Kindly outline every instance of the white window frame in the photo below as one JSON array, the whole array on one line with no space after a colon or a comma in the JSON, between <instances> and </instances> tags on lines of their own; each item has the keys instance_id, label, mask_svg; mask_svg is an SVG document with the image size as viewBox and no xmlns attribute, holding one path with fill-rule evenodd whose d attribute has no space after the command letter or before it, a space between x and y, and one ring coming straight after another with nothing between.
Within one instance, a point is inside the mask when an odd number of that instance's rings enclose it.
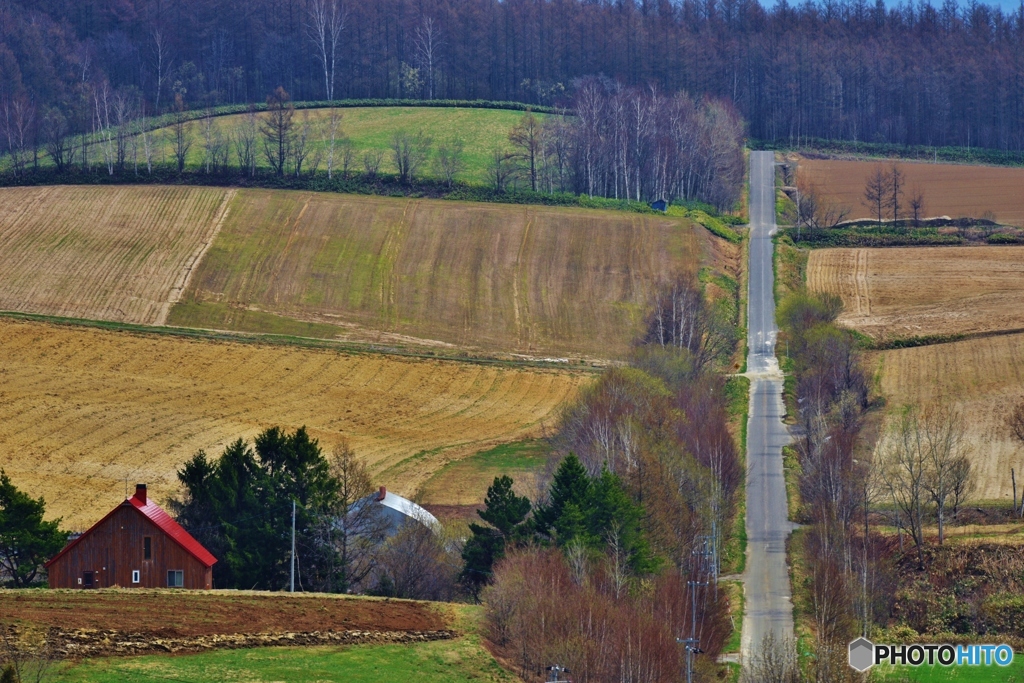
<instances>
[{"instance_id":1,"label":"white window frame","mask_svg":"<svg viewBox=\"0 0 1024 683\"><path fill-rule=\"evenodd\" d=\"M174 588L182 588L184 584L184 574L183 570L168 570L168 577L167 586Z\"/></svg>"},{"instance_id":2,"label":"white window frame","mask_svg":"<svg viewBox=\"0 0 1024 683\"><path fill-rule=\"evenodd\" d=\"M132 584L136 584L140 583L140 570L132 570Z\"/></svg>"}]
</instances>

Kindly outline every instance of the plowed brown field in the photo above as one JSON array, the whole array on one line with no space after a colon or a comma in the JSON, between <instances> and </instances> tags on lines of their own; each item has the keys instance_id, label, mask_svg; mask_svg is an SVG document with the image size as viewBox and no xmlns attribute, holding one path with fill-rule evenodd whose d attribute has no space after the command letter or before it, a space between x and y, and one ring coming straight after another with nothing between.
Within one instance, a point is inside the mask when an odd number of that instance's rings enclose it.
<instances>
[{"instance_id":1,"label":"plowed brown field","mask_svg":"<svg viewBox=\"0 0 1024 683\"><path fill-rule=\"evenodd\" d=\"M812 291L836 294L842 297L844 306L839 322L877 339L902 338L925 335L941 335L1024 329L1024 247L979 246L975 247L924 247L902 248L830 249L810 250L807 269L807 284Z\"/></svg>"},{"instance_id":2,"label":"plowed brown field","mask_svg":"<svg viewBox=\"0 0 1024 683\"><path fill-rule=\"evenodd\" d=\"M189 270L213 236L233 191L215 188L169 187L64 187L0 188L0 310L6 310L140 323L158 323L182 289Z\"/></svg>"},{"instance_id":3,"label":"plowed brown field","mask_svg":"<svg viewBox=\"0 0 1024 683\"><path fill-rule=\"evenodd\" d=\"M254 331L274 331L372 341L446 344L490 351L559 356L620 357L628 350L646 305L658 284L677 271L696 271L702 248L691 224L684 219L606 211L349 196L291 191L241 190L233 203L217 239L199 266L180 304L172 310L169 322L176 325ZM313 326L295 328L296 320Z\"/></svg>"},{"instance_id":4,"label":"plowed brown field","mask_svg":"<svg viewBox=\"0 0 1024 683\"><path fill-rule=\"evenodd\" d=\"M330 350L206 341L0 320L0 463L18 486L47 500L49 516L63 516L68 528L83 528L123 498L125 482L146 481L160 503L176 490L175 470L200 447L216 456L227 442L276 424L291 429L306 425L328 450L343 434L371 466L379 483L409 495L445 463L501 443L533 436L555 419L557 407L572 397L589 376L561 371L341 353Z\"/></svg>"},{"instance_id":5,"label":"plowed brown field","mask_svg":"<svg viewBox=\"0 0 1024 683\"><path fill-rule=\"evenodd\" d=\"M891 407L908 404L923 406L939 401L962 406L969 424L969 437L974 447L973 460L980 484L975 497L988 500L1009 500L1012 495L1010 468L1015 467L1019 475L1024 467L1021 448L1012 442L1004 421L1009 409L1024 396L1024 333L974 339L953 343L894 350L871 354L867 360L868 368L880 372L881 389Z\"/></svg>"},{"instance_id":6,"label":"plowed brown field","mask_svg":"<svg viewBox=\"0 0 1024 683\"><path fill-rule=\"evenodd\" d=\"M923 163L906 161L899 164L905 175L908 193L920 188L924 195L926 216L974 217L979 218L988 212L993 213L998 221L1008 225L1024 226L1024 169L1016 168ZM798 173L808 179L826 195L852 209L851 218L872 218L872 211L862 202L866 177L874 171L879 162L867 161L801 159ZM887 166L892 162L880 162Z\"/></svg>"},{"instance_id":7,"label":"plowed brown field","mask_svg":"<svg viewBox=\"0 0 1024 683\"><path fill-rule=\"evenodd\" d=\"M332 630L415 631L438 630L450 627L447 606L403 600L390 600L323 594L295 594L242 591L177 591L132 589L128 590L74 591L68 590L43 591L33 590L0 591L0 622L77 629L115 630L157 637L173 637L244 633L306 632Z\"/></svg>"}]
</instances>

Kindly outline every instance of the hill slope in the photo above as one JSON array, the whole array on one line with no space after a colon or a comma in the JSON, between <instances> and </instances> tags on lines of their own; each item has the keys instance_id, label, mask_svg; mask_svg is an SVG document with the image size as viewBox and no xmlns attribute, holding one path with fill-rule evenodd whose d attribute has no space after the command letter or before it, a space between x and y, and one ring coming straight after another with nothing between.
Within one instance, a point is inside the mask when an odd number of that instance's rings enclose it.
<instances>
[{"instance_id":1,"label":"hill slope","mask_svg":"<svg viewBox=\"0 0 1024 683\"><path fill-rule=\"evenodd\" d=\"M626 351L654 288L675 271L697 269L700 247L688 221L668 217L589 210L361 197L291 191L241 190L235 198L220 233L193 276L180 304L171 311L169 322L176 325L254 331L288 331L305 335L380 341L412 341L527 354L617 357ZM315 322L319 326L297 325L291 321Z\"/></svg>"},{"instance_id":2,"label":"hill slope","mask_svg":"<svg viewBox=\"0 0 1024 683\"><path fill-rule=\"evenodd\" d=\"M403 359L379 354L355 355L293 347L188 340L0 319L0 452L5 470L19 488L46 498L49 517L63 516L67 528L83 529L123 499L125 479L147 482L159 503L177 490L176 469L200 447L216 457L228 442L276 424L291 430L305 424L327 451L344 436L375 473L375 481L408 496L446 463L508 441L539 435L543 425L553 423L559 406L573 397L588 375L560 371L491 366L449 361Z\"/></svg>"},{"instance_id":3,"label":"hill slope","mask_svg":"<svg viewBox=\"0 0 1024 683\"><path fill-rule=\"evenodd\" d=\"M0 188L0 310L5 310L139 323L155 323L166 314L169 303L183 285L189 269L211 238L234 191L217 188L172 187L65 187Z\"/></svg>"}]
</instances>

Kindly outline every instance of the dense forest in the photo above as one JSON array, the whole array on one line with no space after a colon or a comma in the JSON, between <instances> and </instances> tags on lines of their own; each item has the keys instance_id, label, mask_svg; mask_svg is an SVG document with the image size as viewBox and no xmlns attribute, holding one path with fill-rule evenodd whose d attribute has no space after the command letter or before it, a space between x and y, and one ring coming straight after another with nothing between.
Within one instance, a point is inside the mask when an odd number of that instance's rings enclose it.
<instances>
[{"instance_id":1,"label":"dense forest","mask_svg":"<svg viewBox=\"0 0 1024 683\"><path fill-rule=\"evenodd\" d=\"M132 85L147 99L147 111L168 110L178 92L191 108L224 103L260 102L280 84L297 100L401 97L514 100L540 104L567 104L581 76L600 76L627 86L652 87L669 94L680 90L730 99L749 123L749 135L766 140L796 140L807 137L916 144L975 146L1020 150L1024 145L1024 8L1009 14L983 4L906 4L892 9L858 0L791 5L784 0L768 9L751 0L304 0L0 0L0 98L29 97L40 111L58 104L70 112L82 108L83 90L106 80L115 89Z\"/></svg>"}]
</instances>

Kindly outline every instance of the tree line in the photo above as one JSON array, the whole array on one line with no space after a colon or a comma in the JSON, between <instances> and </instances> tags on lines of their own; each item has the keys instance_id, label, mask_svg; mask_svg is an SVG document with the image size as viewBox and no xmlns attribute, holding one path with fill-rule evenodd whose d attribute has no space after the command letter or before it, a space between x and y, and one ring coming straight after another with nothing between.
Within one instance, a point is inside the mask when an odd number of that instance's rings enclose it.
<instances>
[{"instance_id":1,"label":"tree line","mask_svg":"<svg viewBox=\"0 0 1024 683\"><path fill-rule=\"evenodd\" d=\"M0 96L12 101L23 96L42 112L57 107L84 126L95 83L136 90L153 113L169 110L178 91L197 107L258 101L280 85L301 100L352 98L488 99L559 105L576 93L581 78L601 74L628 87L656 87L662 92L686 91L731 100L749 123L752 137L796 142L812 138L1022 150L1024 146L1024 10L1005 11L982 3L903 4L892 8L859 0L765 6L752 0L682 0L678 2L592 2L585 0L468 0L464 2L393 0L359 3L336 0L200 0L188 4L179 0L10 0L0 10Z\"/></svg>"},{"instance_id":2,"label":"tree line","mask_svg":"<svg viewBox=\"0 0 1024 683\"><path fill-rule=\"evenodd\" d=\"M729 634L727 593L717 587L742 477L740 460L729 428L725 382L717 372L735 349L735 333L718 308L707 301L695 277L684 275L667 284L655 299L627 366L608 370L572 404L565 408L551 442L555 448L549 482L535 501L516 494L509 478L496 479L488 493L487 504L464 547L464 581L483 588L491 639L525 680L543 680L545 667L556 661L572 670L574 681L675 681L685 669L686 652L675 639L693 637L692 649L701 652L693 664L698 681L715 674L715 660Z\"/></svg>"},{"instance_id":3,"label":"tree line","mask_svg":"<svg viewBox=\"0 0 1024 683\"><path fill-rule=\"evenodd\" d=\"M869 635L874 627L888 627L895 616L900 563L912 557L918 570L925 570L926 526L937 523L937 544L944 544L946 524L955 519L974 490L975 476L970 458L966 418L956 406L943 404L927 407L899 406L889 411L879 443L873 454L866 450L861 433L869 403L869 388L853 333L834 324L843 304L838 297L794 292L781 301L777 316L787 350L787 361L796 380L793 396L799 428L794 446L800 507L797 520L808 525L803 542L803 562L808 571L806 603L814 623L815 655L807 670L800 671L789 645L777 643L764 644L759 666L787 674L786 680L847 680L847 644L858 635ZM896 529L896 539L876 528L880 522Z\"/></svg>"},{"instance_id":4,"label":"tree line","mask_svg":"<svg viewBox=\"0 0 1024 683\"><path fill-rule=\"evenodd\" d=\"M343 129L343 110L332 106L312 117L307 109L297 112L290 94L279 85L267 98L263 112L250 107L238 124L227 130L208 108L198 119L188 111L182 93L175 93L169 126L162 132L149 130L144 103L137 92L124 89L112 90L105 81L93 95L91 128L75 132L58 107L41 116L27 101L15 100L10 119L1 128L22 131L7 140L12 172L16 180L38 171L41 157L50 161L58 174L97 171L112 176L150 177L164 162L166 146L171 150L170 167L181 176L190 160L199 155L198 173L211 177L254 179L267 172L276 177L347 179L357 175L366 183L378 180L386 157L398 183L406 186L429 174L449 191L459 184L466 165L463 139L456 134L438 141L424 131L394 130L387 150L357 150ZM661 199L702 202L730 210L738 200L743 177L743 124L733 109L721 101L697 101L682 91L670 98L647 90L622 88L600 79L589 79L571 103L573 115L565 112L541 117L527 110L518 123L493 143L487 170L488 185L498 194L521 188L535 193L584 195L639 202Z\"/></svg>"}]
</instances>

